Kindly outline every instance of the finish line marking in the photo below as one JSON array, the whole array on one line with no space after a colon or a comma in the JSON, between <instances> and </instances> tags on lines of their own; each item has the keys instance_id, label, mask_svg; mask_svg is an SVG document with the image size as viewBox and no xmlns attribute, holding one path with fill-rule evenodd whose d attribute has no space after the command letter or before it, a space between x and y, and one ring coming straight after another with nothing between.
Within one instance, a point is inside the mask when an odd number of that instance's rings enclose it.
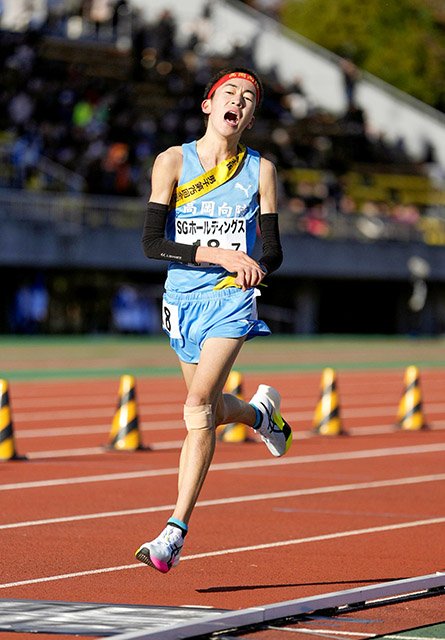
<instances>
[{"instance_id":1,"label":"finish line marking","mask_svg":"<svg viewBox=\"0 0 445 640\"><path fill-rule=\"evenodd\" d=\"M254 607L243 610L213 616L201 621L195 621L166 628L152 629L142 633L138 632L125 633L114 636L114 640L172 640L192 638L200 635L214 633L245 626L263 624L269 621L313 613L321 610L366 603L375 600L425 591L425 595L430 590L439 588L443 589L445 585L445 572L436 573L408 579L400 580L335 592L268 605L261 607Z\"/></svg>"}]
</instances>

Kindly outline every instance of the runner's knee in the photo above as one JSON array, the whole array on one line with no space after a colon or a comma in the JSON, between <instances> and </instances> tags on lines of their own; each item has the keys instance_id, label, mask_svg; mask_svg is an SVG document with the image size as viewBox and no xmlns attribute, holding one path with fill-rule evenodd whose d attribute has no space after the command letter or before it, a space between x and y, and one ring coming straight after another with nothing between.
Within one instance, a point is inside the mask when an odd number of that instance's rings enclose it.
<instances>
[{"instance_id":1,"label":"runner's knee","mask_svg":"<svg viewBox=\"0 0 445 640\"><path fill-rule=\"evenodd\" d=\"M184 405L184 420L186 425L187 431L198 430L213 430L215 424L213 415L212 404L204 404L196 406Z\"/></svg>"}]
</instances>

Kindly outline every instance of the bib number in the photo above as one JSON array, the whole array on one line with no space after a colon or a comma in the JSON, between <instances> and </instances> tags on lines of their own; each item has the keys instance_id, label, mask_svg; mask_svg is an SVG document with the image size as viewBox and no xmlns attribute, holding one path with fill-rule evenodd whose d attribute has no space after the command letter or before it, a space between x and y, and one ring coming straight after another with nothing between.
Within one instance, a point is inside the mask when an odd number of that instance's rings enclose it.
<instances>
[{"instance_id":1,"label":"bib number","mask_svg":"<svg viewBox=\"0 0 445 640\"><path fill-rule=\"evenodd\" d=\"M163 299L162 310L162 326L167 332L171 338L176 339L181 339L181 335L179 325L179 321L178 306L166 303Z\"/></svg>"},{"instance_id":2,"label":"bib number","mask_svg":"<svg viewBox=\"0 0 445 640\"><path fill-rule=\"evenodd\" d=\"M226 249L238 250L246 252L246 219L241 217L227 219L202 219L176 220L176 230L175 241L191 245L198 246L218 247Z\"/></svg>"}]
</instances>

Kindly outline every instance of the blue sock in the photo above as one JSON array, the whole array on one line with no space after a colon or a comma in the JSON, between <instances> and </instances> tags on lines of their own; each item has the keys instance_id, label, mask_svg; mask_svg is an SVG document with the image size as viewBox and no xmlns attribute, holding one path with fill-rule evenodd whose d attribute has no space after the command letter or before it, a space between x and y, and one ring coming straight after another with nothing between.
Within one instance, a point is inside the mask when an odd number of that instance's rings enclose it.
<instances>
[{"instance_id":1,"label":"blue sock","mask_svg":"<svg viewBox=\"0 0 445 640\"><path fill-rule=\"evenodd\" d=\"M167 523L178 528L182 530L184 537L188 531L188 525L182 521L176 518L172 517L170 517Z\"/></svg>"},{"instance_id":2,"label":"blue sock","mask_svg":"<svg viewBox=\"0 0 445 640\"><path fill-rule=\"evenodd\" d=\"M256 417L255 423L253 426L254 429L258 429L261 425L263 416L262 415L260 411L255 405L251 404L249 405L252 406L255 411Z\"/></svg>"}]
</instances>

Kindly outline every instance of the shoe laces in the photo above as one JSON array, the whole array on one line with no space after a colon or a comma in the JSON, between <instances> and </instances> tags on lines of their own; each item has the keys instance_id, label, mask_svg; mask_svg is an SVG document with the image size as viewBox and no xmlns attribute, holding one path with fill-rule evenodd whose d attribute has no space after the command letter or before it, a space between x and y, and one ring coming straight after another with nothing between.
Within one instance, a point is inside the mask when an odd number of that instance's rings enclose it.
<instances>
[{"instance_id":1,"label":"shoe laces","mask_svg":"<svg viewBox=\"0 0 445 640\"><path fill-rule=\"evenodd\" d=\"M272 434L273 433L277 433L277 428L276 430L277 425L274 419L274 414L273 410L268 410L267 406L263 403L262 404L265 414L268 418L266 426L268 432Z\"/></svg>"},{"instance_id":2,"label":"shoe laces","mask_svg":"<svg viewBox=\"0 0 445 640\"><path fill-rule=\"evenodd\" d=\"M170 526L172 525L168 525L159 536L159 540L169 545L176 545L179 543L182 547L183 541L183 536L181 530L176 527Z\"/></svg>"}]
</instances>

